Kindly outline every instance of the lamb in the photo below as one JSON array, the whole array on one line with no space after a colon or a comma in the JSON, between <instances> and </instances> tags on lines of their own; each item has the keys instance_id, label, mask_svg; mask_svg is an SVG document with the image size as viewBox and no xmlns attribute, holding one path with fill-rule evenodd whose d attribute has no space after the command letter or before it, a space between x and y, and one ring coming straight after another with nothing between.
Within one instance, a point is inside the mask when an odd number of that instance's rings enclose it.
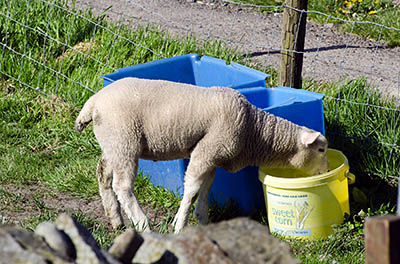
<instances>
[{"instance_id":1,"label":"lamb","mask_svg":"<svg viewBox=\"0 0 400 264\"><path fill-rule=\"evenodd\" d=\"M177 233L187 224L190 205L198 198L194 213L200 224L208 224L208 193L214 178L216 168L223 168L232 173L250 165L259 166L298 168L310 176L328 171L327 146L327 139L320 133L262 111L247 101L245 97L233 89L220 87L208 88L160 80L152 80L133 78L126 78L116 81L98 92L87 101L76 120L75 127L77 132L81 132L93 119L94 132L102 151L97 170L99 189L104 209L114 228L123 224L120 205L135 225L145 231L150 231L149 221L139 205L133 191L133 185L136 177L139 158L153 160L168 160L184 158L190 158L185 177L183 198L173 223Z\"/></svg>"}]
</instances>

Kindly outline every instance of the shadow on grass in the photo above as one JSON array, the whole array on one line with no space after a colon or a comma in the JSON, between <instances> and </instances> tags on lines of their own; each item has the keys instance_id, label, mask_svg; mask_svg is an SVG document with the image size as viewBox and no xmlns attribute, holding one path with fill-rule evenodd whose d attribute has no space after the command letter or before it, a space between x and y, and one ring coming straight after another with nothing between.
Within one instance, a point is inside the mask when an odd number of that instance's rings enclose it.
<instances>
[{"instance_id":1,"label":"shadow on grass","mask_svg":"<svg viewBox=\"0 0 400 264\"><path fill-rule=\"evenodd\" d=\"M239 217L245 216L257 221L263 224L267 224L267 213L265 208L259 211L254 211L249 214L244 214L240 207L231 199L225 205L219 206L216 201L212 201L209 207L209 219L211 223L215 223Z\"/></svg>"},{"instance_id":2,"label":"shadow on grass","mask_svg":"<svg viewBox=\"0 0 400 264\"><path fill-rule=\"evenodd\" d=\"M351 215L355 215L361 210L366 210L370 208L373 210L378 210L382 204L388 204L395 205L397 200L397 180L392 176L387 176L388 167L399 168L388 162L398 164L399 160L395 150L388 147L369 138L361 139L343 136L347 134L347 128L342 124L334 122L326 124L330 131L336 131L332 133L327 132L327 137L329 141L330 147L342 151L349 161L350 171L357 176L355 184L349 186L349 194Z\"/></svg>"}]
</instances>

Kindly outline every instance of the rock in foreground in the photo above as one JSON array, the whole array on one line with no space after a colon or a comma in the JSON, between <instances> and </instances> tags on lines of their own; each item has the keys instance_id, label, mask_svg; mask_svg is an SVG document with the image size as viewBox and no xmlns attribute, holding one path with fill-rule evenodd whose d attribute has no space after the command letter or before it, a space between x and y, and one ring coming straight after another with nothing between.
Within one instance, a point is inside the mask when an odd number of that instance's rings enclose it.
<instances>
[{"instance_id":1,"label":"rock in foreground","mask_svg":"<svg viewBox=\"0 0 400 264\"><path fill-rule=\"evenodd\" d=\"M129 229L115 239L113 244L108 251L101 248L87 229L67 214L61 214L54 223L46 222L39 225L34 233L15 227L7 225L0 225L0 263L16 263L39 264L57 263L64 264L72 263L83 264L118 264L141 263L177 263L181 264L212 263L224 264L237 263L300 263L293 256L289 246L269 234L266 227L254 221L244 218L239 218L205 226L188 227L180 234L173 234L163 235L156 233L149 233L139 234L134 229Z\"/></svg>"}]
</instances>

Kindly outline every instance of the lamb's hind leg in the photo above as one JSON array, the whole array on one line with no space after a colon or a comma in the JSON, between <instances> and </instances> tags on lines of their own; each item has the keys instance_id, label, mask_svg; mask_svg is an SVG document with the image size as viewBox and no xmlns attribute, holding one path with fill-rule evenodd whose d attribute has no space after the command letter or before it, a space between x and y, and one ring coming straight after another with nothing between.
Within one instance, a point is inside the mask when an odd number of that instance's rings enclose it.
<instances>
[{"instance_id":1,"label":"lamb's hind leg","mask_svg":"<svg viewBox=\"0 0 400 264\"><path fill-rule=\"evenodd\" d=\"M129 218L134 222L135 228L141 231L147 232L151 231L150 229L149 222L146 216L142 210L133 191L134 184L137 174L138 158L115 162L113 165L113 178L112 185L113 189L117 196L120 203L124 209Z\"/></svg>"},{"instance_id":2,"label":"lamb's hind leg","mask_svg":"<svg viewBox=\"0 0 400 264\"><path fill-rule=\"evenodd\" d=\"M97 175L98 179L99 191L102 201L104 210L107 217L109 217L113 228L117 228L123 225L123 218L122 218L120 205L114 192L112 189L112 168L103 155L99 160L97 168Z\"/></svg>"}]
</instances>

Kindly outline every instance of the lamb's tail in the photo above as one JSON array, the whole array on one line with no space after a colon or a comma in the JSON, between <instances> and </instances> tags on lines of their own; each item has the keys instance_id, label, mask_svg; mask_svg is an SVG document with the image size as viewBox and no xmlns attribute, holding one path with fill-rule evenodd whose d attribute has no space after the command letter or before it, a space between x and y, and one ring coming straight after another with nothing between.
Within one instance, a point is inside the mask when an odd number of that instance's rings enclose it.
<instances>
[{"instance_id":1,"label":"lamb's tail","mask_svg":"<svg viewBox=\"0 0 400 264\"><path fill-rule=\"evenodd\" d=\"M75 129L78 133L82 132L85 127L92 121L93 117L92 117L94 105L94 99L93 101L94 96L92 96L84 105L77 118L75 122Z\"/></svg>"}]
</instances>

